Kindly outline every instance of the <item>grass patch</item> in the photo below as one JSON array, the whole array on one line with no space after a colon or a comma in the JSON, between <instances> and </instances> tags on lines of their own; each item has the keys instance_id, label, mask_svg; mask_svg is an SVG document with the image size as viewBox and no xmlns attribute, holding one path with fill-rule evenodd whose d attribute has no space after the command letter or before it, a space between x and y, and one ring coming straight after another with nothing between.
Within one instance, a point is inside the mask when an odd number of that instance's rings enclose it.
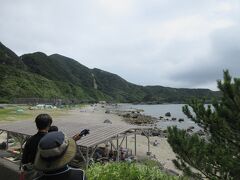
<instances>
[{"instance_id":1,"label":"grass patch","mask_svg":"<svg viewBox=\"0 0 240 180\"><path fill-rule=\"evenodd\" d=\"M23 105L22 106L16 105L8 105L10 106L5 106L4 109L0 109L0 122L7 121L27 120L33 120L38 114L45 113L49 114L53 118L60 116L64 116L68 114L68 112L69 108L53 109L47 109L31 110L30 111L29 106Z\"/></svg>"}]
</instances>

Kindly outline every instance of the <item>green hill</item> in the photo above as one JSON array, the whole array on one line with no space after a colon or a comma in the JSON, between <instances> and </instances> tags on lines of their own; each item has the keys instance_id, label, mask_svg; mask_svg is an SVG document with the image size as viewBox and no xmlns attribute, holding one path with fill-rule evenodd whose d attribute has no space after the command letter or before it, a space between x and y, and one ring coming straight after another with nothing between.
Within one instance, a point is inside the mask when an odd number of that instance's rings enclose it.
<instances>
[{"instance_id":1,"label":"green hill","mask_svg":"<svg viewBox=\"0 0 240 180\"><path fill-rule=\"evenodd\" d=\"M141 101L144 96L145 96L145 92L142 90L143 88L134 84L128 82L117 75L98 69L93 69L92 71L94 75L97 85L97 89L111 97L112 97L113 100L120 102L137 102Z\"/></svg>"},{"instance_id":2,"label":"green hill","mask_svg":"<svg viewBox=\"0 0 240 180\"><path fill-rule=\"evenodd\" d=\"M28 67L28 71L39 74L49 79L56 81L61 81L70 83L81 86L89 87L89 88L93 87L93 81L91 71L86 67L82 65L76 61L72 59L56 54L50 56L44 55L46 54L39 52L35 52L37 53L28 54L21 56L22 60L27 67Z\"/></svg>"},{"instance_id":3,"label":"green hill","mask_svg":"<svg viewBox=\"0 0 240 180\"><path fill-rule=\"evenodd\" d=\"M144 89L147 95L143 98L144 103L145 102L164 102L181 103L189 100L193 98L206 98L204 99L209 100L213 97L218 97L220 93L212 91L208 89L196 89L178 88L174 88L158 86L146 86Z\"/></svg>"},{"instance_id":4,"label":"green hill","mask_svg":"<svg viewBox=\"0 0 240 180\"><path fill-rule=\"evenodd\" d=\"M0 41L0 64L4 65L8 65L18 68L22 69L26 69L25 65L24 64L20 58L12 51L9 48L5 47Z\"/></svg>"},{"instance_id":5,"label":"green hill","mask_svg":"<svg viewBox=\"0 0 240 180\"><path fill-rule=\"evenodd\" d=\"M205 89L181 89L158 86L146 86L146 87L133 84L114 74L98 69L90 69L75 60L58 54L54 54L49 56L41 52L37 52L23 55L19 57L12 51L0 43L0 102L10 102L16 98L55 98L68 99L80 101L94 101L105 100L115 102L152 102L156 103L171 102L183 102L193 97L205 98L209 99L214 96L218 96L218 93Z\"/></svg>"}]
</instances>

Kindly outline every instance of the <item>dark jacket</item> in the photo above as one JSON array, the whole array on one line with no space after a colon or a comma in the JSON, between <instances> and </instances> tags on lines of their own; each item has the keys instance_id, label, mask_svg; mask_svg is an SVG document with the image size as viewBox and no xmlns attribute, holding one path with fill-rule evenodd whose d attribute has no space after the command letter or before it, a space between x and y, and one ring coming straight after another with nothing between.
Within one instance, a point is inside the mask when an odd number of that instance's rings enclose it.
<instances>
[{"instance_id":1,"label":"dark jacket","mask_svg":"<svg viewBox=\"0 0 240 180\"><path fill-rule=\"evenodd\" d=\"M86 180L85 174L83 170L79 169L71 168L67 168L62 170L49 173L45 173L43 174L39 177L33 180Z\"/></svg>"},{"instance_id":2,"label":"dark jacket","mask_svg":"<svg viewBox=\"0 0 240 180\"><path fill-rule=\"evenodd\" d=\"M22 162L23 164L32 163L33 165L36 154L39 142L41 139L46 133L47 132L38 132L38 133L29 138L26 143L23 151L22 160Z\"/></svg>"}]
</instances>

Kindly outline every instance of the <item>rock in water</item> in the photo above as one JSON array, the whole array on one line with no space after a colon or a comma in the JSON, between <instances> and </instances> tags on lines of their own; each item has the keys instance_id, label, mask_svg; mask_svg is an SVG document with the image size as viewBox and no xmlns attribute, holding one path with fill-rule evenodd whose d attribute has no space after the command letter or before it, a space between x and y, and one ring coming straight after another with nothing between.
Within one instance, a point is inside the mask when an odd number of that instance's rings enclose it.
<instances>
[{"instance_id":1,"label":"rock in water","mask_svg":"<svg viewBox=\"0 0 240 180\"><path fill-rule=\"evenodd\" d=\"M178 118L180 119L177 121L182 122L185 120L183 118Z\"/></svg>"},{"instance_id":2,"label":"rock in water","mask_svg":"<svg viewBox=\"0 0 240 180\"><path fill-rule=\"evenodd\" d=\"M166 114L165 112L165 116L170 117L171 115L170 111L169 113L168 111Z\"/></svg>"}]
</instances>

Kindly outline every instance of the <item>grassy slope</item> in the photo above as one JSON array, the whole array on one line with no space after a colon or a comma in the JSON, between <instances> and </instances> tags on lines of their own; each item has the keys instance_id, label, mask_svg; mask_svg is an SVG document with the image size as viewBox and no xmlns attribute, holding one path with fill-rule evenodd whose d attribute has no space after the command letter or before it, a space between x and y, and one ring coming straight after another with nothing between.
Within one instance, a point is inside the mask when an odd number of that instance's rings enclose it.
<instances>
[{"instance_id":1,"label":"grassy slope","mask_svg":"<svg viewBox=\"0 0 240 180\"><path fill-rule=\"evenodd\" d=\"M16 97L50 97L54 95L62 96L61 92L53 82L45 78L38 75L33 74L7 66L0 65L0 82L1 80L0 87L1 91L0 92L0 96L9 99Z\"/></svg>"},{"instance_id":2,"label":"grassy slope","mask_svg":"<svg viewBox=\"0 0 240 180\"><path fill-rule=\"evenodd\" d=\"M90 100L93 99L86 91L84 88L66 82L54 81L48 79L39 75L27 72L8 66L4 65L0 65L0 101L8 100L14 98L36 97L45 98L73 98L86 99Z\"/></svg>"}]
</instances>

